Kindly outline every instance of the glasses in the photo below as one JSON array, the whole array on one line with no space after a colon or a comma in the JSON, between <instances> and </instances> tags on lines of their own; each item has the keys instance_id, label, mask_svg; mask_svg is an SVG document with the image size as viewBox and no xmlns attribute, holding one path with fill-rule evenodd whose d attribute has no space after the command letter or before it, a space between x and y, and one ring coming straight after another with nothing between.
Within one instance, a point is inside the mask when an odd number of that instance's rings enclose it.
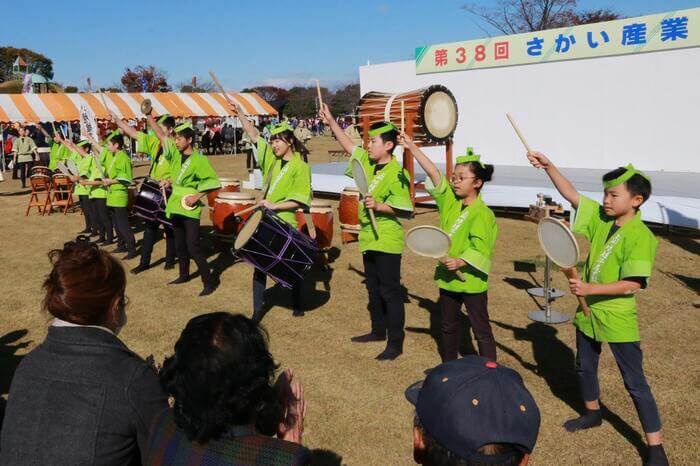
<instances>
[{"instance_id":1,"label":"glasses","mask_svg":"<svg viewBox=\"0 0 700 466\"><path fill-rule=\"evenodd\" d=\"M477 177L473 176L467 177L463 177L457 178L453 176L453 177L450 178L451 183L455 184L454 183L469 179L474 179Z\"/></svg>"}]
</instances>

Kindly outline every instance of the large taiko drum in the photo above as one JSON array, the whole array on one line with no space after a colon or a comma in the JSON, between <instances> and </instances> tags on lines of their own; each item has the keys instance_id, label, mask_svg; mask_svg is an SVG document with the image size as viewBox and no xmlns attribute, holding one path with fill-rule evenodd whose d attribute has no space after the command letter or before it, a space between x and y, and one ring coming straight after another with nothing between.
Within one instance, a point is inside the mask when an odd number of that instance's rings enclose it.
<instances>
[{"instance_id":1,"label":"large taiko drum","mask_svg":"<svg viewBox=\"0 0 700 466\"><path fill-rule=\"evenodd\" d=\"M363 95L359 102L358 109L358 114L362 123L364 117L368 117L370 124L383 121L390 121L399 126L401 125L401 105L403 101L406 125L412 125L413 139L421 145L441 145L452 138L457 125L458 115L456 100L451 92L445 87L441 85L434 85L429 87L402 93L394 94L379 92L370 92ZM414 121L409 121L409 114L416 115ZM362 124L358 127L362 131Z\"/></svg>"},{"instance_id":2,"label":"large taiko drum","mask_svg":"<svg viewBox=\"0 0 700 466\"><path fill-rule=\"evenodd\" d=\"M149 221L156 221L168 226L172 226L170 219L168 219L165 212L166 208L167 200L171 193L171 188L162 189L158 180L146 178L140 186L133 204L133 211L135 215Z\"/></svg>"},{"instance_id":3,"label":"large taiko drum","mask_svg":"<svg viewBox=\"0 0 700 466\"><path fill-rule=\"evenodd\" d=\"M359 215L359 207L360 191L355 187L346 187L341 193L339 206L338 210L341 233L341 239L343 243L356 241L360 230Z\"/></svg>"},{"instance_id":4,"label":"large taiko drum","mask_svg":"<svg viewBox=\"0 0 700 466\"><path fill-rule=\"evenodd\" d=\"M271 278L284 287L290 289L296 284L302 281L314 263L318 252L316 242L281 219L273 212L264 208L256 210L245 223L234 243L234 254Z\"/></svg>"},{"instance_id":5,"label":"large taiko drum","mask_svg":"<svg viewBox=\"0 0 700 466\"><path fill-rule=\"evenodd\" d=\"M241 185L240 180L231 178L220 178L221 188L211 191L207 192L207 198L209 207L214 208L216 199L219 193L224 192L240 192Z\"/></svg>"},{"instance_id":6,"label":"large taiko drum","mask_svg":"<svg viewBox=\"0 0 700 466\"><path fill-rule=\"evenodd\" d=\"M316 242L320 250L325 250L329 249L332 243L333 231L333 223L334 223L332 206L330 202L322 200L313 200L309 209L309 212L316 231ZM306 223L306 217L302 209L296 210L296 218L299 231L309 235L308 227Z\"/></svg>"},{"instance_id":7,"label":"large taiko drum","mask_svg":"<svg viewBox=\"0 0 700 466\"><path fill-rule=\"evenodd\" d=\"M240 230L245 221L251 214L243 214L242 218L236 217L235 214L255 204L255 197L251 194L236 192L220 192L215 201L215 205L213 211L212 222L216 231L222 234L227 235L237 234Z\"/></svg>"},{"instance_id":8,"label":"large taiko drum","mask_svg":"<svg viewBox=\"0 0 700 466\"><path fill-rule=\"evenodd\" d=\"M131 184L133 185L128 186L128 203L127 208L129 213L132 213L136 198L138 194L138 186L135 184Z\"/></svg>"}]
</instances>

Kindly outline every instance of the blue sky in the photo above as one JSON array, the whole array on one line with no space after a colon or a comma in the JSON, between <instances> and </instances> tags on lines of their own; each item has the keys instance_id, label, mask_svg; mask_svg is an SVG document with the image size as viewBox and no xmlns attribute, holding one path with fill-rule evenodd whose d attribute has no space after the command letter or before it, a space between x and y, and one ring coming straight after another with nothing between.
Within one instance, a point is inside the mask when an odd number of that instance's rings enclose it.
<instances>
[{"instance_id":1,"label":"blue sky","mask_svg":"<svg viewBox=\"0 0 700 466\"><path fill-rule=\"evenodd\" d=\"M358 65L412 59L415 46L477 38L485 36L474 18L460 8L467 0L398 0L298 1L166 0L64 0L60 2L37 0L30 2L5 2L0 10L3 26L0 30L0 44L33 49L53 59L56 82L83 86L88 75L96 85L105 86L118 82L125 67L151 64L165 71L171 85L190 80L193 75L208 79L207 70L212 68L227 88L236 89L261 84L288 86L309 83L314 77L331 87L358 80ZM626 16L635 16L700 6L700 0L578 0L581 9L612 8ZM482 0L475 2L487 6L496 2Z\"/></svg>"}]
</instances>

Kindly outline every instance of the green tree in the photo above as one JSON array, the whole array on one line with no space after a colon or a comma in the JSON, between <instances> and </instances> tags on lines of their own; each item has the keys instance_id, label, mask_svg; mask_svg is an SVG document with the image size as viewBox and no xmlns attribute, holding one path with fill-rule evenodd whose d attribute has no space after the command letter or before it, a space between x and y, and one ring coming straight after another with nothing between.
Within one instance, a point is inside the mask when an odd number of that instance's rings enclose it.
<instances>
[{"instance_id":1,"label":"green tree","mask_svg":"<svg viewBox=\"0 0 700 466\"><path fill-rule=\"evenodd\" d=\"M54 76L52 60L39 53L26 48L4 47L0 47L0 80L5 81L11 79L12 75L12 65L19 55L29 66L29 72L40 74L51 81Z\"/></svg>"},{"instance_id":2,"label":"green tree","mask_svg":"<svg viewBox=\"0 0 700 466\"><path fill-rule=\"evenodd\" d=\"M353 114L360 99L360 88L359 84L355 83L353 84L349 84L344 87L337 90L332 97L330 103L332 107L334 114L340 115L343 114Z\"/></svg>"}]
</instances>

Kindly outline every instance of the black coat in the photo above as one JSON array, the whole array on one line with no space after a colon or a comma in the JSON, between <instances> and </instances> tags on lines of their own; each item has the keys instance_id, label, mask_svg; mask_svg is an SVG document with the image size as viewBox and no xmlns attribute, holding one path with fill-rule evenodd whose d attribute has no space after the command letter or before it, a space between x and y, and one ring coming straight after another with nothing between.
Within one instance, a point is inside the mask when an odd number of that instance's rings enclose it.
<instances>
[{"instance_id":1,"label":"black coat","mask_svg":"<svg viewBox=\"0 0 700 466\"><path fill-rule=\"evenodd\" d=\"M115 336L102 329L87 327L55 327L51 326L45 341L23 358L12 380L0 442L0 465L125 465L140 464L145 453L149 427L155 415L167 407L167 399L152 368Z\"/></svg>"}]
</instances>

